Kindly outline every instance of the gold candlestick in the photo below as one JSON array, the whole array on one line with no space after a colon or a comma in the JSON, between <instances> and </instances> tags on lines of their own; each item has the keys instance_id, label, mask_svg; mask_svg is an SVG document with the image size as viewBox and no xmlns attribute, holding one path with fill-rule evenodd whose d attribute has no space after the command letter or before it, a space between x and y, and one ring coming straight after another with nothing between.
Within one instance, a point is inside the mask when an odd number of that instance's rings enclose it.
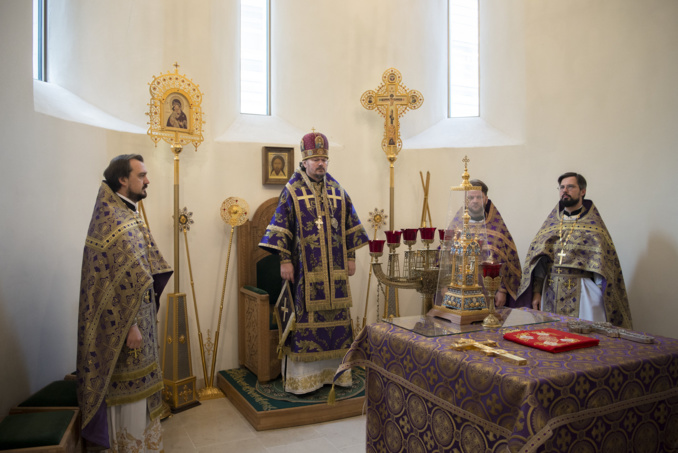
<instances>
[{"instance_id":1,"label":"gold candlestick","mask_svg":"<svg viewBox=\"0 0 678 453\"><path fill-rule=\"evenodd\" d=\"M483 281L483 285L486 292L486 300L490 313L483 321L483 326L493 328L500 327L502 326L502 322L495 313L495 295L501 284L501 280L500 271L503 263L482 263L481 266L484 274Z\"/></svg>"}]
</instances>

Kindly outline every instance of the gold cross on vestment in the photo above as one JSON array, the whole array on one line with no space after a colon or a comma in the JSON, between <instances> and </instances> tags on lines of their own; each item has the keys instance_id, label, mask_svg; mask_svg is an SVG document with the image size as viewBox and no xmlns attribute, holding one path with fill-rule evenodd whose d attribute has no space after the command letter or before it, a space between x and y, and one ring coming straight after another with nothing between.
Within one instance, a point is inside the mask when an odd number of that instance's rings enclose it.
<instances>
[{"instance_id":1,"label":"gold cross on vestment","mask_svg":"<svg viewBox=\"0 0 678 453\"><path fill-rule=\"evenodd\" d=\"M394 158L402 148L402 142L400 138L400 131L399 118L405 114L408 109L417 109L423 104L423 97L419 91L409 90L401 84L402 78L401 74L396 68L389 68L382 76L382 84L375 90L367 90L361 97L361 104L368 110L376 109L381 116L385 118L385 130L382 142L382 148L389 158Z\"/></svg>"},{"instance_id":2,"label":"gold cross on vestment","mask_svg":"<svg viewBox=\"0 0 678 453\"><path fill-rule=\"evenodd\" d=\"M568 290L568 291L572 289L575 285L576 287L576 283L574 283L574 279L570 278L568 278L565 284L564 284Z\"/></svg>"},{"instance_id":3,"label":"gold cross on vestment","mask_svg":"<svg viewBox=\"0 0 678 453\"><path fill-rule=\"evenodd\" d=\"M309 200L315 200L315 197L313 193L308 192L306 188L303 187L301 188L303 195L298 197L299 202L300 201L305 201L307 207L310 207L310 203Z\"/></svg>"},{"instance_id":4,"label":"gold cross on vestment","mask_svg":"<svg viewBox=\"0 0 678 453\"><path fill-rule=\"evenodd\" d=\"M475 349L479 350L489 357L497 356L504 360L516 365L527 365L527 360L519 356L511 354L505 350L497 348L497 342L490 340L478 341L471 339L460 339L452 344L451 349L458 350L462 350Z\"/></svg>"},{"instance_id":5,"label":"gold cross on vestment","mask_svg":"<svg viewBox=\"0 0 678 453\"><path fill-rule=\"evenodd\" d=\"M337 200L341 200L341 194L339 190L335 188L330 187L328 190L328 198L332 203L333 207L336 208L337 206Z\"/></svg>"},{"instance_id":6,"label":"gold cross on vestment","mask_svg":"<svg viewBox=\"0 0 678 453\"><path fill-rule=\"evenodd\" d=\"M131 349L131 347L128 353L130 356L134 355L134 358L138 358L138 354L140 350L140 348L137 348Z\"/></svg>"}]
</instances>

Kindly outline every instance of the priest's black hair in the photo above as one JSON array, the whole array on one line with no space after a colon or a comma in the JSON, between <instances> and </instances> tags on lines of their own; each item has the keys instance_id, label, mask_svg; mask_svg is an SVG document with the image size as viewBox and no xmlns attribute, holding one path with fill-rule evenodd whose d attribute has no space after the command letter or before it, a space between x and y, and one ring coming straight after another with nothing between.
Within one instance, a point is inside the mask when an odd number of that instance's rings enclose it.
<instances>
[{"instance_id":1,"label":"priest's black hair","mask_svg":"<svg viewBox=\"0 0 678 453\"><path fill-rule=\"evenodd\" d=\"M586 180L583 175L579 174L575 172L569 172L562 174L558 179L558 184L560 184L563 179L570 177L575 177L579 186L580 190L585 190L587 186L587 184Z\"/></svg>"},{"instance_id":2,"label":"priest's black hair","mask_svg":"<svg viewBox=\"0 0 678 453\"><path fill-rule=\"evenodd\" d=\"M120 178L130 177L129 176L132 170L130 161L134 159L143 162L143 156L136 154L125 154L114 157L110 162L108 166L104 171L103 176L104 174L105 181L114 192L116 192L121 188Z\"/></svg>"}]
</instances>

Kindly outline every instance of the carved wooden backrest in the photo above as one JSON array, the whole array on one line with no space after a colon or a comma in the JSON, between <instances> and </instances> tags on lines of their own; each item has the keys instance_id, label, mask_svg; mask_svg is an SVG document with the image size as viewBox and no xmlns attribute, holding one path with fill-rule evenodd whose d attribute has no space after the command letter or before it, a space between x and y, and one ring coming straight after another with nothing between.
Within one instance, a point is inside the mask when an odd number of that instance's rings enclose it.
<instances>
[{"instance_id":1,"label":"carved wooden backrest","mask_svg":"<svg viewBox=\"0 0 678 453\"><path fill-rule=\"evenodd\" d=\"M238 252L238 288L247 285L256 286L256 263L270 253L257 247L266 229L272 218L278 203L278 197L274 197L263 202L254 213L252 219L245 222L239 229L237 238Z\"/></svg>"}]
</instances>

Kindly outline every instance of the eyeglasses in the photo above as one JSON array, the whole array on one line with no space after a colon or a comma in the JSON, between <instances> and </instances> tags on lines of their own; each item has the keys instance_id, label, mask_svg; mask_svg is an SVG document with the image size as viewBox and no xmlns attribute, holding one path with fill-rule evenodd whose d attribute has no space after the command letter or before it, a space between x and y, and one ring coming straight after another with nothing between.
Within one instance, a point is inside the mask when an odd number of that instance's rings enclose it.
<instances>
[{"instance_id":1,"label":"eyeglasses","mask_svg":"<svg viewBox=\"0 0 678 453\"><path fill-rule=\"evenodd\" d=\"M562 192L563 191L565 190L570 191L575 189L579 187L576 185L570 184L568 185L562 185L558 187L558 190Z\"/></svg>"}]
</instances>

